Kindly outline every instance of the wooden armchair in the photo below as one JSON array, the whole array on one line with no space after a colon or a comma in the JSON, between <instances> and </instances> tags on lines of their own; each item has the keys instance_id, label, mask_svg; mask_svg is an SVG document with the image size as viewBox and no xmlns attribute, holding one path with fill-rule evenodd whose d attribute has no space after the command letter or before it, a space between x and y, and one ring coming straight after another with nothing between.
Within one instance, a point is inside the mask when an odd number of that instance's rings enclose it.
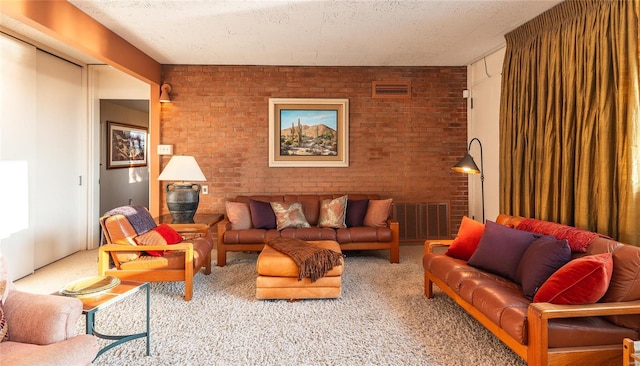
<instances>
[{"instance_id":1,"label":"wooden armchair","mask_svg":"<svg viewBox=\"0 0 640 366\"><path fill-rule=\"evenodd\" d=\"M127 210L123 210L124 214L107 214L99 219L106 244L99 247L99 260L98 269L99 275L110 275L125 280L152 282L185 281L185 292L184 299L188 302L193 296L193 278L203 266L205 275L211 274L211 252L214 247L206 225L198 224L190 224L168 225L185 238L182 242L170 245L141 245L137 239L145 233L137 234L142 230L134 228L140 221L140 215L148 222L152 220L148 211L138 209L133 216L127 216ZM148 255L150 251L160 252L156 256ZM110 260L114 265L110 266Z\"/></svg>"}]
</instances>

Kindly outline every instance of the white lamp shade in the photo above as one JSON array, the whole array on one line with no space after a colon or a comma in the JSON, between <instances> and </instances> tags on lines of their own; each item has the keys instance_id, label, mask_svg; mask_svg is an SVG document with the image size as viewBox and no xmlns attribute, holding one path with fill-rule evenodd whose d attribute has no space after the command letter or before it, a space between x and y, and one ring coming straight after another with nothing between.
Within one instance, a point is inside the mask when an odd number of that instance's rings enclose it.
<instances>
[{"instance_id":1,"label":"white lamp shade","mask_svg":"<svg viewBox=\"0 0 640 366\"><path fill-rule=\"evenodd\" d=\"M0 161L0 208L0 239L9 237L12 234L28 228L29 219L28 210L29 205L28 188L28 163L25 161Z\"/></svg>"},{"instance_id":2,"label":"white lamp shade","mask_svg":"<svg viewBox=\"0 0 640 366\"><path fill-rule=\"evenodd\" d=\"M185 181L189 182L200 181L206 181L206 178L195 159L193 156L176 156L178 155L172 157L166 167L158 177L158 180L163 181Z\"/></svg>"}]
</instances>

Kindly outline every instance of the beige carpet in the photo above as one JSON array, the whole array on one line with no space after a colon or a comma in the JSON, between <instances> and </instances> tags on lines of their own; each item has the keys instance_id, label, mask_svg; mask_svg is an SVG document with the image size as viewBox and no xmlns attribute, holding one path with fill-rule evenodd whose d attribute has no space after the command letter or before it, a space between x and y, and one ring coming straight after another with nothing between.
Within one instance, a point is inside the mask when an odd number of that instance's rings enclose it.
<instances>
[{"instance_id":1,"label":"beige carpet","mask_svg":"<svg viewBox=\"0 0 640 366\"><path fill-rule=\"evenodd\" d=\"M342 298L330 300L311 300L296 302L255 300L255 254L230 254L227 267L214 267L211 276L197 275L193 299L187 303L182 298L184 285L180 283L152 283L151 314L151 356L145 356L145 340L136 340L110 350L96 360L95 365L461 365L524 366L524 362L438 290L434 299L428 300L423 296L422 246L402 246L400 264L390 264L385 252L346 252ZM23 290L40 289L43 294L59 288L79 275L92 276L96 267L96 255L95 251L75 254L82 260L72 265L73 258L65 258L55 272L46 268L17 282L17 286ZM97 330L113 334L139 332L144 329L144 293L142 292L97 313ZM83 330L84 324L79 324L79 331Z\"/></svg>"}]
</instances>

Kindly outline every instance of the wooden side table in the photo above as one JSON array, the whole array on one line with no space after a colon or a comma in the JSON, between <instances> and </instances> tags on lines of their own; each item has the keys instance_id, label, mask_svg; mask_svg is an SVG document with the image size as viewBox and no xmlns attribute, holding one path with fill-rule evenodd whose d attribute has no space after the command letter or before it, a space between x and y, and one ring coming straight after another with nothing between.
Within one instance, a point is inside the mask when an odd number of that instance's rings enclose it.
<instances>
[{"instance_id":1,"label":"wooden side table","mask_svg":"<svg viewBox=\"0 0 640 366\"><path fill-rule=\"evenodd\" d=\"M171 214L165 214L154 218L157 224L170 224L181 234L189 237L197 237L203 235L208 235L211 228L215 227L216 224L224 219L224 214L216 213L205 213L201 214L195 214L193 223L182 223L178 224L174 223Z\"/></svg>"}]
</instances>

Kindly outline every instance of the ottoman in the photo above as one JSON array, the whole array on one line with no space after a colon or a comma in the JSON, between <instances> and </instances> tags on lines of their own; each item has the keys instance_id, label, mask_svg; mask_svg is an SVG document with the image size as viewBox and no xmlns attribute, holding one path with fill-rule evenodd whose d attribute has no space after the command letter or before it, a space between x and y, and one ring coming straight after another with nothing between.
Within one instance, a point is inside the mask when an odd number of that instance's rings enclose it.
<instances>
[{"instance_id":1,"label":"ottoman","mask_svg":"<svg viewBox=\"0 0 640 366\"><path fill-rule=\"evenodd\" d=\"M312 283L308 277L298 281L298 268L295 262L288 256L274 249L266 244L258 257L256 266L258 274L256 282L256 299L302 299L325 298L337 298L341 296L341 276L343 272L344 263L331 269L325 276ZM309 241L311 244L341 253L339 244L334 241Z\"/></svg>"}]
</instances>

